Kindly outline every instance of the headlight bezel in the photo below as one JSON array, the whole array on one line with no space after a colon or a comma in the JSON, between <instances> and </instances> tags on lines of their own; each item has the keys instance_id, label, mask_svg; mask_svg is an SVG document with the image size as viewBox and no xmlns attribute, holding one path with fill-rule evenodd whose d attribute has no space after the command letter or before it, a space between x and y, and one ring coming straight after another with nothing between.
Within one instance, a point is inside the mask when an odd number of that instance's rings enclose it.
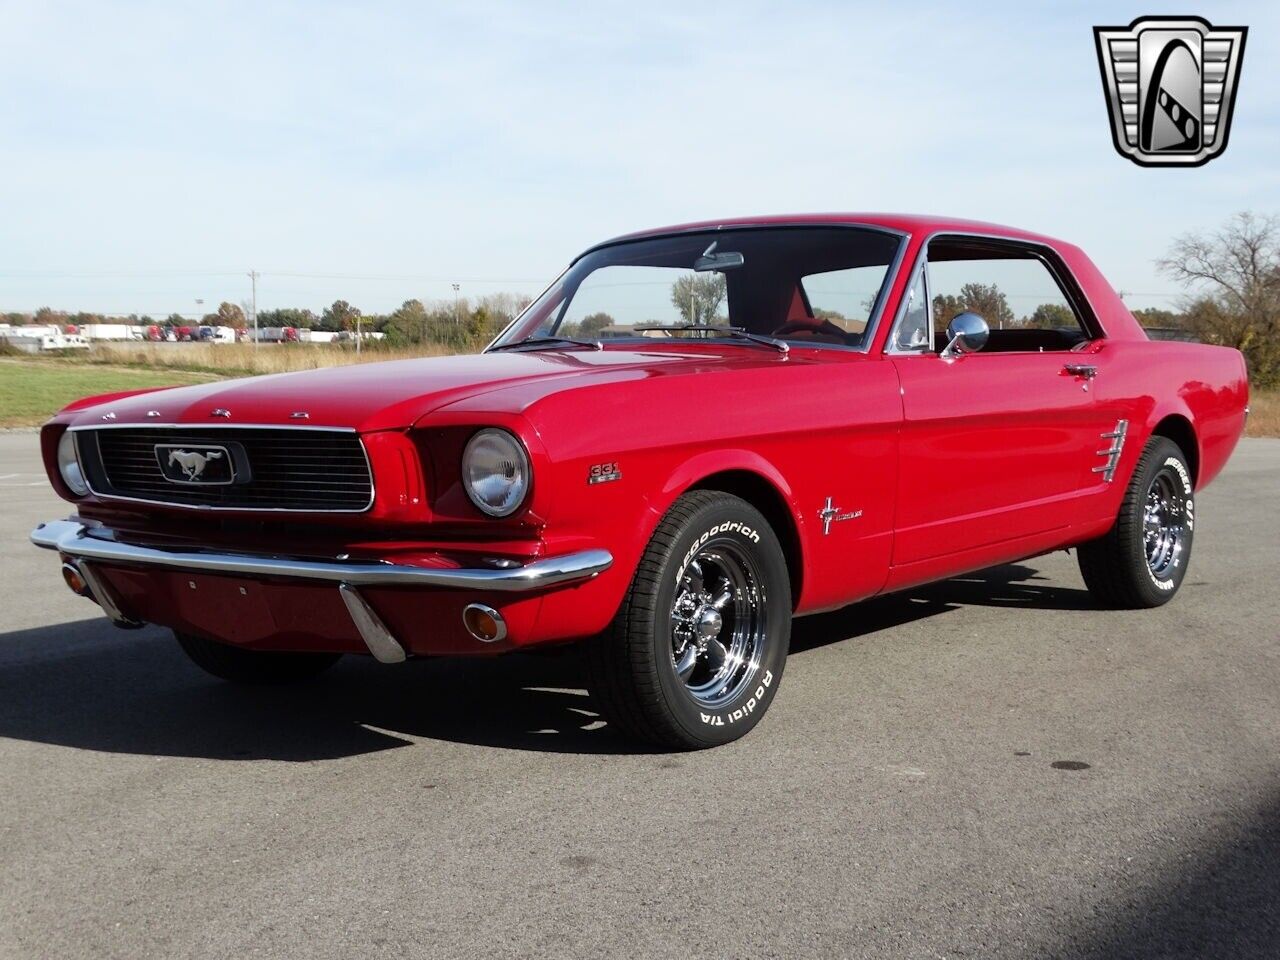
<instances>
[{"instance_id":1,"label":"headlight bezel","mask_svg":"<svg viewBox=\"0 0 1280 960\"><path fill-rule=\"evenodd\" d=\"M532 465L528 450L519 436L509 430L497 427L486 427L476 431L468 440L463 450L460 465L461 482L468 498L475 507L487 516L496 519L509 518L517 513L528 503L532 487ZM510 484L519 491L517 495L504 499L503 504L496 506L484 498L477 490L472 468L473 458L485 442L495 442L509 446L506 450L514 464L516 480Z\"/></svg>"},{"instance_id":2,"label":"headlight bezel","mask_svg":"<svg viewBox=\"0 0 1280 960\"><path fill-rule=\"evenodd\" d=\"M90 491L78 453L78 445L73 431L65 430L59 439L56 454L56 462L60 480L75 497L86 497Z\"/></svg>"}]
</instances>

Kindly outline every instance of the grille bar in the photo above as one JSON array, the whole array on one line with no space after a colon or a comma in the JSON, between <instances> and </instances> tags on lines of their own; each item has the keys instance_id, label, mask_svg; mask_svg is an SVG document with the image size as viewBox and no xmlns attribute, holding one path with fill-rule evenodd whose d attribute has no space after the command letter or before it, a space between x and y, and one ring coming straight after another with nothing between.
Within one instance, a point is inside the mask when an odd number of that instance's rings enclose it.
<instances>
[{"instance_id":1,"label":"grille bar","mask_svg":"<svg viewBox=\"0 0 1280 960\"><path fill-rule=\"evenodd\" d=\"M363 512L371 507L374 495L373 476L363 444L355 431L309 427L304 428L155 426L76 429L79 456L93 492L103 497L205 509L319 512ZM235 449L245 476L233 483L221 485L175 482L166 477L154 452L157 444L168 446L220 446Z\"/></svg>"}]
</instances>

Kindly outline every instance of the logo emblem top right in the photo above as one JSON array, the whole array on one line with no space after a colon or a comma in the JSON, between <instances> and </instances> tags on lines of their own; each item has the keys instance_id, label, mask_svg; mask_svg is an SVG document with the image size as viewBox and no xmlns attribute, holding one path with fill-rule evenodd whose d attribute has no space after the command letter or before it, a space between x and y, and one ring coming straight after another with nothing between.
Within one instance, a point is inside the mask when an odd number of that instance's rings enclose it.
<instances>
[{"instance_id":1,"label":"logo emblem top right","mask_svg":"<svg viewBox=\"0 0 1280 960\"><path fill-rule=\"evenodd\" d=\"M1216 27L1197 17L1147 17L1135 20L1127 27L1094 27L1100 66L1111 121L1114 145L1120 154L1143 166L1199 166L1221 154L1227 144L1247 27Z\"/></svg>"}]
</instances>

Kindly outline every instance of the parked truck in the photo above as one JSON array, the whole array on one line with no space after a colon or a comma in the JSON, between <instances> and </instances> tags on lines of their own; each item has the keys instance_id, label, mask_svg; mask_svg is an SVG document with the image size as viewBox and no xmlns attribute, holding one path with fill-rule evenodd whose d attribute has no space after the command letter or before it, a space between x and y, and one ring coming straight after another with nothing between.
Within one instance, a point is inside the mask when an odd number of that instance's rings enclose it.
<instances>
[{"instance_id":1,"label":"parked truck","mask_svg":"<svg viewBox=\"0 0 1280 960\"><path fill-rule=\"evenodd\" d=\"M220 343L235 343L237 338L236 330L228 326L221 326L201 325L198 331L198 338L201 342Z\"/></svg>"},{"instance_id":2,"label":"parked truck","mask_svg":"<svg viewBox=\"0 0 1280 960\"><path fill-rule=\"evenodd\" d=\"M305 328L289 327L267 327L258 329L257 338L259 342L293 343L298 342L308 342L311 338L311 331Z\"/></svg>"},{"instance_id":3,"label":"parked truck","mask_svg":"<svg viewBox=\"0 0 1280 960\"><path fill-rule=\"evenodd\" d=\"M80 326L79 334L89 341L127 341L135 339L134 329L130 324L118 323L93 323Z\"/></svg>"}]
</instances>

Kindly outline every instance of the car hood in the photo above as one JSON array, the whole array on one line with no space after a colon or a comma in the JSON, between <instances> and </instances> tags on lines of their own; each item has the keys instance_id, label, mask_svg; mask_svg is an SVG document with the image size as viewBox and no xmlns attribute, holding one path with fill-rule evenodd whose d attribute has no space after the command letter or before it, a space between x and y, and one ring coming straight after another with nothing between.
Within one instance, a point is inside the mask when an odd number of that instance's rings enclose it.
<instances>
[{"instance_id":1,"label":"car hood","mask_svg":"<svg viewBox=\"0 0 1280 960\"><path fill-rule=\"evenodd\" d=\"M701 346L694 348L665 347L643 350L509 352L368 363L165 389L84 402L68 409L67 417L73 425L245 424L349 427L364 431L406 428L431 411L462 399L532 381L545 381L542 390L556 390L555 379L563 379L576 388L590 381L609 382L628 378L776 364L782 359L773 352L737 346L721 347Z\"/></svg>"}]
</instances>

